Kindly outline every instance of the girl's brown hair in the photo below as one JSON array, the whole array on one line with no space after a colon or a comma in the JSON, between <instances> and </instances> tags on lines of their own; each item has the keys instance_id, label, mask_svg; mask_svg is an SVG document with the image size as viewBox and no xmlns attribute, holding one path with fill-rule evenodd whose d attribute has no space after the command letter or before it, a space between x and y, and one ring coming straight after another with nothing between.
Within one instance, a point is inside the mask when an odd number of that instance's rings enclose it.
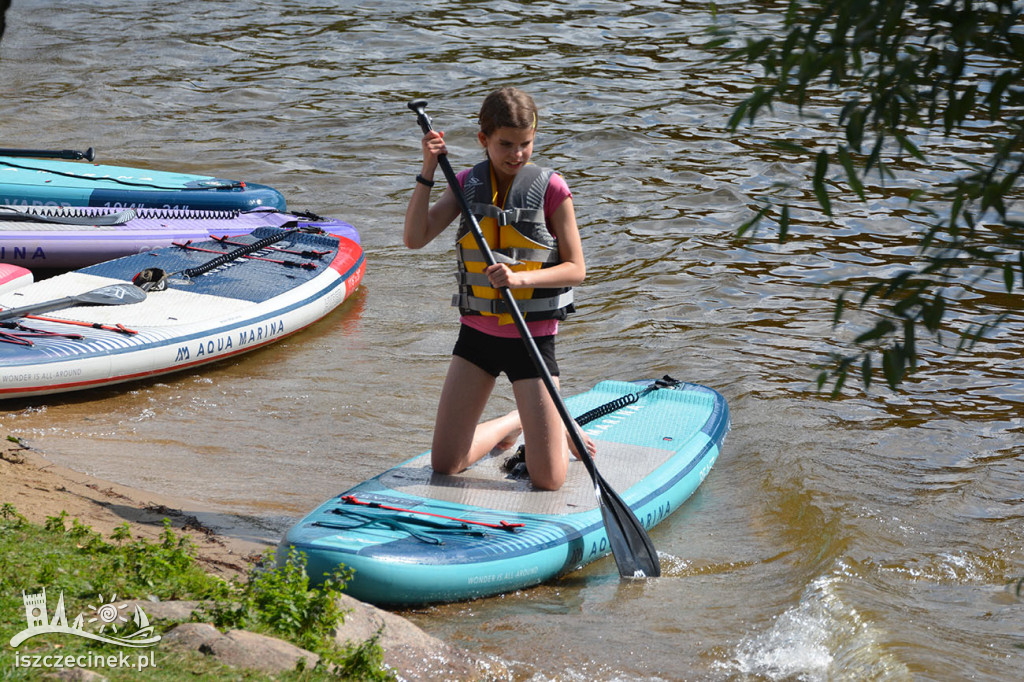
<instances>
[{"instance_id":1,"label":"girl's brown hair","mask_svg":"<svg viewBox=\"0 0 1024 682\"><path fill-rule=\"evenodd\" d=\"M489 137L497 128L506 127L520 129L536 128L538 121L537 108L531 96L515 87L504 87L489 94L485 99L481 107L479 115L480 130Z\"/></svg>"}]
</instances>

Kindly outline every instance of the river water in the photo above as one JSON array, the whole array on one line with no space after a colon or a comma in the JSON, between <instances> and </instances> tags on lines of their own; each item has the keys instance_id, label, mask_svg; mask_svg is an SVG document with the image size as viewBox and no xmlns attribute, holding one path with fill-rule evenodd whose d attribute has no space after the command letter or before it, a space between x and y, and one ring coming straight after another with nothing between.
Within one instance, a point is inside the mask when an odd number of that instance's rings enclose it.
<instances>
[{"instance_id":1,"label":"river water","mask_svg":"<svg viewBox=\"0 0 1024 682\"><path fill-rule=\"evenodd\" d=\"M856 321L832 329L833 301L842 288L886 277L914 258L912 231L925 220L903 201L908 189L946 178L962 164L950 153L928 168L893 160L901 178L859 202L840 197L831 220L797 209L790 241L780 246L769 232L743 243L733 233L776 182L810 177L810 168L768 144L771 139L816 140L835 132L826 92L813 102L824 118L804 122L783 106L753 129L730 135L722 130L734 107L753 87L755 72L707 49L711 4L654 0L499 2L273 0L225 1L14 0L0 54L3 146L96 149L101 162L190 171L274 185L291 206L351 221L361 232L369 263L362 290L322 323L271 348L203 370L130 386L2 406L0 426L65 465L118 482L183 497L258 521L268 541L324 499L425 449L457 322L449 304L453 261L447 238L416 253L401 246L401 223L419 163L419 132L405 102L424 96L459 168L479 160L473 114L488 91L512 83L532 92L542 110L534 160L561 170L573 191L589 268L577 315L564 325L559 346L565 392L579 392L599 381L671 375L717 388L732 406L733 430L711 475L686 506L651 532L665 564L664 578L621 585L610 557L552 584L501 597L404 613L428 631L469 650L508 661L519 680L792 680L1015 679L1024 669L1024 602L1009 585L1024 574L1024 447L1021 301L986 281L964 288L952 315L961 321L1006 307L1014 312L993 342L959 354L926 343L920 373L897 394L878 387L830 401L814 392L814 364L852 335ZM718 19L750 34L777 30L785 1L718 1ZM978 144L968 134L952 142L957 158L971 156ZM509 410L512 392L502 386L487 413ZM789 191L795 206L813 206L812 195Z\"/></svg>"}]
</instances>

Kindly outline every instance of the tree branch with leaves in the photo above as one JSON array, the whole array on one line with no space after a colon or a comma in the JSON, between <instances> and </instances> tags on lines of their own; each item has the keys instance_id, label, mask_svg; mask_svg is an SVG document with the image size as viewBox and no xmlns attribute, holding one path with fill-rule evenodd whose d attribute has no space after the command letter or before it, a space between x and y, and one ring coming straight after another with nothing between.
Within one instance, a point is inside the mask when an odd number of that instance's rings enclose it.
<instances>
[{"instance_id":1,"label":"tree branch with leaves","mask_svg":"<svg viewBox=\"0 0 1024 682\"><path fill-rule=\"evenodd\" d=\"M879 373L895 389L918 364L918 336L922 331L940 344L949 325L950 291L962 284L997 278L1011 298L1002 312L957 328L957 351L972 346L1001 324L1011 309L1020 307L1019 294L1024 285L1024 224L1013 202L1021 198L1021 176L1024 166L1024 34L1021 29L1024 6L1017 0L935 2L928 0L791 0L786 11L783 35L748 39L727 58L761 66L764 78L733 113L727 127L736 133L745 123L752 126L777 103L792 104L803 117L810 100L824 90L837 109L836 137L817 148L781 140L774 144L805 159L814 168L811 183L818 209L831 218L834 192L846 190L865 202L867 178L877 178L882 185L898 176L887 159L912 157L925 165L940 146L934 141L948 139L967 129L984 143L984 152L951 181L911 192L906 201L930 217L914 263L898 275L860 289L847 288L836 300L834 319L836 326L851 309L869 312L875 324L855 337L850 353L834 353L817 378L819 389L831 383L833 396L840 392L850 374L859 375L865 389ZM780 241L788 238L792 212L789 200L764 196L754 217L739 228L739 234L749 236L766 218L776 223ZM736 39L722 28L718 45Z\"/></svg>"}]
</instances>

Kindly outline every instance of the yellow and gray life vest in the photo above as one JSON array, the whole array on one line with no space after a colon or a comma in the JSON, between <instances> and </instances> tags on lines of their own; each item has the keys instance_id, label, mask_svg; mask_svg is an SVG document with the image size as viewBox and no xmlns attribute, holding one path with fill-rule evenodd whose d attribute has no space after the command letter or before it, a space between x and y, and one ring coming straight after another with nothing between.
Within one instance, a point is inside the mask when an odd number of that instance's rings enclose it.
<instances>
[{"instance_id":1,"label":"yellow and gray life vest","mask_svg":"<svg viewBox=\"0 0 1024 682\"><path fill-rule=\"evenodd\" d=\"M529 163L517 173L500 208L489 160L476 165L465 178L463 189L466 199L497 262L506 264L514 271L525 271L554 266L560 262L556 238L547 229L544 214L544 197L553 171ZM483 271L487 266L467 220L463 217L456 239L458 262L458 292L451 302L465 315L483 315L498 316L501 324L511 323L512 319L498 289L493 288ZM518 288L510 290L526 320L563 319L574 310L572 287L559 288Z\"/></svg>"}]
</instances>

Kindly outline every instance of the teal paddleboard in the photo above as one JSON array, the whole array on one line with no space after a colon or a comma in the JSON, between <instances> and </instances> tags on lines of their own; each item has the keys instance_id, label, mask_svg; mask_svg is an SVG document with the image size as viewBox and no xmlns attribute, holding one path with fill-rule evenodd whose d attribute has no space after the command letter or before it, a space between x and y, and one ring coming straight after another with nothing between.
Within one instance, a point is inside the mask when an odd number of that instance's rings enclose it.
<instances>
[{"instance_id":1,"label":"teal paddleboard","mask_svg":"<svg viewBox=\"0 0 1024 682\"><path fill-rule=\"evenodd\" d=\"M278 561L282 563L293 548L306 555L308 575L315 580L343 565L355 570L346 591L360 600L384 606L403 606L477 598L524 588L553 579L610 553L610 549L594 486L582 463L572 460L567 482L558 492L536 490L527 479L514 477L502 466L509 452L488 456L457 476L432 473L428 451L325 502L288 531L278 549ZM729 425L729 409L722 395L700 384L604 381L586 393L566 398L566 406L597 445L596 465L608 484L619 493L646 528L652 528L681 506L707 476L717 458Z\"/></svg>"},{"instance_id":2,"label":"teal paddleboard","mask_svg":"<svg viewBox=\"0 0 1024 682\"><path fill-rule=\"evenodd\" d=\"M79 162L14 156L0 156L0 203L21 206L75 206L79 207L229 210L249 210L266 207L286 211L286 201L281 193L268 186L201 175Z\"/></svg>"}]
</instances>

